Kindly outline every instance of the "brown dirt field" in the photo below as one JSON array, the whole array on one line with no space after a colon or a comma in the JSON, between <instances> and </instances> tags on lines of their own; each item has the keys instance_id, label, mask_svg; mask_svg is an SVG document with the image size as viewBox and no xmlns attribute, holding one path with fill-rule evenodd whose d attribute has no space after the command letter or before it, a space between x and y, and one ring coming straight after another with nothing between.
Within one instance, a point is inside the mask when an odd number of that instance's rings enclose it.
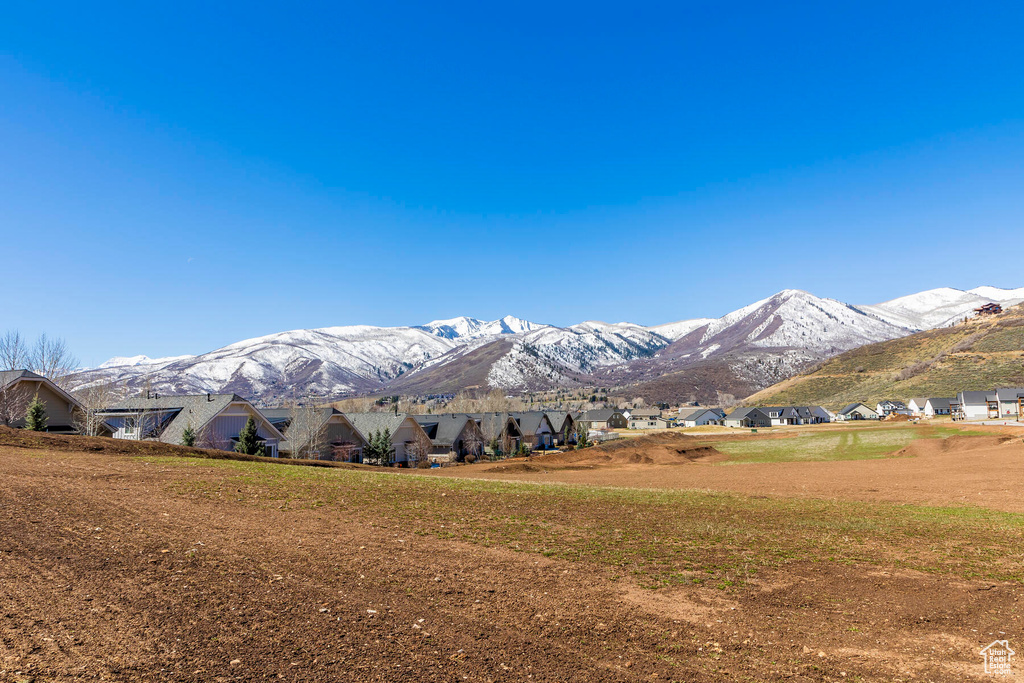
<instances>
[{"instance_id":1,"label":"brown dirt field","mask_svg":"<svg viewBox=\"0 0 1024 683\"><path fill-rule=\"evenodd\" d=\"M632 455L618 460L605 455L577 461L591 467L568 469L547 465L546 457L554 464L561 456L535 456L519 470L505 470L488 463L436 471L431 475L619 487L729 491L743 494L891 502L936 505L974 505L1010 512L1024 512L1024 430L1000 431L996 428L983 428L992 430L992 436L953 436L946 439L917 440L891 458L844 461L717 464L728 458L720 453L703 460L680 457L672 464L671 452L656 456L658 464L638 464ZM563 454L572 458L577 452ZM591 448L578 452L585 455Z\"/></svg>"},{"instance_id":2,"label":"brown dirt field","mask_svg":"<svg viewBox=\"0 0 1024 683\"><path fill-rule=\"evenodd\" d=\"M64 438L61 448L0 446L0 680L39 683L76 680L257 681L714 681L728 679L778 681L983 681L977 651L997 636L1016 639L1021 633L1018 584L904 570L890 562L847 564L794 559L781 569L765 569L742 590L728 592L698 585L650 591L602 564L557 559L440 534L418 516L384 516L373 501L373 479L349 499L325 502L285 482L277 489L228 462L191 457L171 464L154 459L161 447L143 452L96 451L88 439ZM388 482L423 482L403 500L410 508L427 510L446 495L439 482L402 473L367 474ZM616 507L585 500L565 502L565 524L615 514ZM689 463L684 466L626 465L616 473L714 472L728 476L740 466L714 467ZM1017 447L1001 443L965 452L975 465ZM950 452L881 461L886 464L941 461ZM304 469L324 479L362 476L358 471ZM466 515L490 515L464 494ZM517 517L517 494L508 493L505 513ZM290 468L243 462L275 475ZM482 475L481 465L451 470ZM556 472L570 478L597 470Z\"/></svg>"}]
</instances>

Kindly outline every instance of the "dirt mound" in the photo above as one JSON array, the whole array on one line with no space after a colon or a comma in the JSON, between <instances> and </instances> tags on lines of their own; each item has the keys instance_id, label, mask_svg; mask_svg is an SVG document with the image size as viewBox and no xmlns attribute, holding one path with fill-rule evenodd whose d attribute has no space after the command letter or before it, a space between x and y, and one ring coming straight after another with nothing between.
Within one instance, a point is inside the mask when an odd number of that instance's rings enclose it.
<instances>
[{"instance_id":1,"label":"dirt mound","mask_svg":"<svg viewBox=\"0 0 1024 683\"><path fill-rule=\"evenodd\" d=\"M727 459L726 455L709 446L699 445L694 438L683 434L669 432L664 434L651 434L638 437L623 438L581 450L563 452L531 457L531 463L547 466L568 465L611 465L644 464L650 465L681 464L700 462L714 462Z\"/></svg>"},{"instance_id":2,"label":"dirt mound","mask_svg":"<svg viewBox=\"0 0 1024 683\"><path fill-rule=\"evenodd\" d=\"M888 422L908 422L912 419L909 415L894 413L883 417L881 421Z\"/></svg>"},{"instance_id":3,"label":"dirt mound","mask_svg":"<svg viewBox=\"0 0 1024 683\"><path fill-rule=\"evenodd\" d=\"M921 439L913 442L895 454L900 457L914 457L931 456L948 453L964 453L977 450L994 448L1015 440L1013 437L1004 435L979 436L954 435L944 439Z\"/></svg>"}]
</instances>

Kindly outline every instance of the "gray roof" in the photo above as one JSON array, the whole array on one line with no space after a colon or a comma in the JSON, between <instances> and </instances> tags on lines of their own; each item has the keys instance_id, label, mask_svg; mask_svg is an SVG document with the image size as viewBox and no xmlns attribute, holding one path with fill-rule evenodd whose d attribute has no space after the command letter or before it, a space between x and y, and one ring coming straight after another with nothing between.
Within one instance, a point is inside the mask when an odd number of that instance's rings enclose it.
<instances>
[{"instance_id":1,"label":"gray roof","mask_svg":"<svg viewBox=\"0 0 1024 683\"><path fill-rule=\"evenodd\" d=\"M726 419L733 420L743 419L745 417L752 416L756 417L753 413L758 413L763 419L769 419L764 410L756 407L745 407L743 408L738 408L726 416Z\"/></svg>"},{"instance_id":2,"label":"gray roof","mask_svg":"<svg viewBox=\"0 0 1024 683\"><path fill-rule=\"evenodd\" d=\"M632 409L630 413L632 417L661 417L661 409Z\"/></svg>"},{"instance_id":3,"label":"gray roof","mask_svg":"<svg viewBox=\"0 0 1024 683\"><path fill-rule=\"evenodd\" d=\"M536 411L530 411L528 412L519 412L511 413L523 434L536 434L541 427L542 423L546 422L551 423L544 412Z\"/></svg>"},{"instance_id":4,"label":"gray roof","mask_svg":"<svg viewBox=\"0 0 1024 683\"><path fill-rule=\"evenodd\" d=\"M909 400L919 406L923 407L929 399L924 397L915 397Z\"/></svg>"},{"instance_id":5,"label":"gray roof","mask_svg":"<svg viewBox=\"0 0 1024 683\"><path fill-rule=\"evenodd\" d=\"M862 407L873 413L877 411L857 401L856 403L852 403L843 408L839 413L843 415L847 414L851 412L858 407Z\"/></svg>"},{"instance_id":6,"label":"gray roof","mask_svg":"<svg viewBox=\"0 0 1024 683\"><path fill-rule=\"evenodd\" d=\"M493 435L503 433L510 425L514 431L513 436L522 436L522 431L517 421L513 418L511 414L503 412L489 412L485 413L472 413L468 415L478 422L485 437L489 434Z\"/></svg>"},{"instance_id":7,"label":"gray roof","mask_svg":"<svg viewBox=\"0 0 1024 683\"><path fill-rule=\"evenodd\" d=\"M724 417L725 413L719 409L706 409L699 409L682 418L685 421L696 421L708 413L714 415L715 419L720 419Z\"/></svg>"},{"instance_id":8,"label":"gray roof","mask_svg":"<svg viewBox=\"0 0 1024 683\"><path fill-rule=\"evenodd\" d=\"M996 389L996 396L999 401L1014 401L1024 396L1024 388L1016 387L1010 387L1008 388L1000 388Z\"/></svg>"},{"instance_id":9,"label":"gray roof","mask_svg":"<svg viewBox=\"0 0 1024 683\"><path fill-rule=\"evenodd\" d=\"M345 412L344 415L358 432L368 441L372 433L388 429L393 436L409 416L405 413L381 412L353 413Z\"/></svg>"},{"instance_id":10,"label":"gray roof","mask_svg":"<svg viewBox=\"0 0 1024 683\"><path fill-rule=\"evenodd\" d=\"M580 418L582 420L589 422L607 422L615 413L622 414L624 413L620 410L616 409L597 409L584 412Z\"/></svg>"},{"instance_id":11,"label":"gray roof","mask_svg":"<svg viewBox=\"0 0 1024 683\"><path fill-rule=\"evenodd\" d=\"M930 398L925 402L930 402L933 409L944 409L949 408L951 403L955 401L955 399L947 398Z\"/></svg>"},{"instance_id":12,"label":"gray roof","mask_svg":"<svg viewBox=\"0 0 1024 683\"><path fill-rule=\"evenodd\" d=\"M24 378L26 379L41 380L46 379L42 376L27 370L22 369L20 370L10 370L0 371L0 388L4 387L16 380Z\"/></svg>"},{"instance_id":13,"label":"gray roof","mask_svg":"<svg viewBox=\"0 0 1024 683\"><path fill-rule=\"evenodd\" d=\"M573 419L569 412L565 411L545 411L545 413L554 428L556 432L561 432L567 420Z\"/></svg>"},{"instance_id":14,"label":"gray roof","mask_svg":"<svg viewBox=\"0 0 1024 683\"><path fill-rule=\"evenodd\" d=\"M992 400L996 400L996 396L995 392L985 391L963 391L958 394L957 399L959 401L963 404L980 404Z\"/></svg>"},{"instance_id":15,"label":"gray roof","mask_svg":"<svg viewBox=\"0 0 1024 683\"><path fill-rule=\"evenodd\" d=\"M441 447L451 447L470 422L474 425L471 429L477 429L475 420L467 414L439 414L435 415L415 415L411 416L424 430L430 438L434 446Z\"/></svg>"},{"instance_id":16,"label":"gray roof","mask_svg":"<svg viewBox=\"0 0 1024 683\"><path fill-rule=\"evenodd\" d=\"M190 425L198 432L233 402L242 402L251 405L247 400L235 394L203 394L201 395L180 395L128 398L113 404L104 409L101 414L105 417L115 417L119 414L132 414L146 412L166 413L168 419L162 422L158 440L168 443L180 443L185 429ZM273 430L281 437L280 431L271 425ZM253 408L258 415L260 412Z\"/></svg>"}]
</instances>

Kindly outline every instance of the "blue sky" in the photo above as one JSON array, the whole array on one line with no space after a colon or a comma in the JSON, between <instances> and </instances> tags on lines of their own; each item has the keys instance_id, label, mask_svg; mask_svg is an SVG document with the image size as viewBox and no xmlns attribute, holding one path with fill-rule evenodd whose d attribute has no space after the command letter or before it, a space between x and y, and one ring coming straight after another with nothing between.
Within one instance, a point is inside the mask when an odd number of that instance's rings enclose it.
<instances>
[{"instance_id":1,"label":"blue sky","mask_svg":"<svg viewBox=\"0 0 1024 683\"><path fill-rule=\"evenodd\" d=\"M0 11L0 250L7 298L0 308L0 328L63 336L87 365L114 355L200 353L243 338L295 328L351 324L414 324L462 314L491 319L508 313L555 325L594 319L645 323L718 315L787 287L858 303L871 303L932 287L1023 286L1024 82L1019 44L1024 8L998 4L884 3L678 3L364 3L111 5L7 3Z\"/></svg>"}]
</instances>

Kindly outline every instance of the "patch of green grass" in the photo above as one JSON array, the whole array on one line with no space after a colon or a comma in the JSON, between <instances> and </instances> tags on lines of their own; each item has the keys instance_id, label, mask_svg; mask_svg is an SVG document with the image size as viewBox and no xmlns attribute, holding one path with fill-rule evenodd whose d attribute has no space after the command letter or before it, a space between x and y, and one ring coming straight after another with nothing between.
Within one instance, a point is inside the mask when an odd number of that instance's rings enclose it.
<instances>
[{"instance_id":1,"label":"patch of green grass","mask_svg":"<svg viewBox=\"0 0 1024 683\"><path fill-rule=\"evenodd\" d=\"M969 507L946 508L838 501L774 499L705 492L624 489L452 479L385 472L279 467L263 463L191 461L168 457L159 464L195 468L185 480L173 484L169 490L184 497L221 499L235 504L291 510L296 514L336 515L356 523L374 524L408 534L510 549L605 568L616 576L630 575L642 586L703 585L739 591L764 569L796 562L860 563L1001 580L1024 580L1024 516ZM858 442L861 450L878 447L869 439Z\"/></svg>"},{"instance_id":2,"label":"patch of green grass","mask_svg":"<svg viewBox=\"0 0 1024 683\"><path fill-rule=\"evenodd\" d=\"M883 457L906 446L911 442L926 435L922 428L909 427L832 430L799 434L792 437L735 441L725 441L715 444L715 448L732 456L723 465L743 463L848 460L878 458ZM928 435L934 434L930 429Z\"/></svg>"}]
</instances>

